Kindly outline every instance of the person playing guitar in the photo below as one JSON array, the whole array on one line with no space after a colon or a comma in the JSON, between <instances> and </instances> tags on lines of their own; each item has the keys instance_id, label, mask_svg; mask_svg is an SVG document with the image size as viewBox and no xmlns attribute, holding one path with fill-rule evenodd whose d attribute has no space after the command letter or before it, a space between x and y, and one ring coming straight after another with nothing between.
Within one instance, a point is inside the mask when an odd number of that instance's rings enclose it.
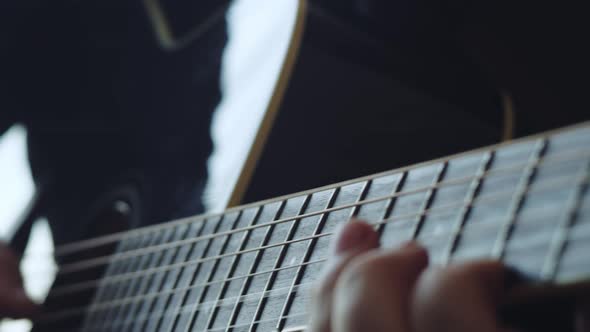
<instances>
[{"instance_id":1,"label":"person playing guitar","mask_svg":"<svg viewBox=\"0 0 590 332\"><path fill-rule=\"evenodd\" d=\"M5 38L8 58L7 98L1 108L9 110L0 114L0 131L20 120L28 126L31 163L41 195L40 205L49 217L58 244L92 235L83 233L96 215L86 218L88 223L74 221L95 207L95 196L114 186L116 196L132 182L141 203L140 224L144 225L203 212L199 199L206 174L205 161L211 149L208 128L212 112L220 98L218 75L227 32L223 22L213 28L203 41L169 54L156 47L141 6L132 2L110 5L36 4L56 15L48 15L24 5L2 8L3 21L18 26L27 38ZM504 122L498 114L477 114L501 135L503 123L519 123L506 136L518 136L587 119L586 104L574 83L579 63L574 47L565 38L575 38L574 13L537 5L532 12L529 4L504 1L493 3L449 2L442 5L432 1L344 1L319 0L311 2L319 12L328 12L399 48L411 61L409 68L440 68L423 74L406 71L403 64L379 64L405 85L465 109L477 105L496 112L500 90L516 109L504 115ZM396 250L380 250L375 230L359 220L346 225L333 243L333 256L314 292L310 330L316 332L343 331L507 331L495 311L511 281L511 273L496 261L481 261L438 269L429 265L426 251L413 241ZM0 317L33 317L39 308L26 297L18 270L18 256L3 245L0 249ZM451 88L437 80L448 74L436 61L461 54L461 60L449 65L453 72L467 71ZM579 331L590 331L589 312L582 302L574 324ZM42 61L28 61L46 38L56 42ZM359 175L352 167L342 164L338 174L344 179ZM77 190L90 169L100 169L99 176L88 180L82 193ZM72 27L81 24L72 13L81 14L86 20L84 33ZM415 163L415 157L397 155L396 163ZM303 173L317 187L326 179ZM466 145L449 140L449 151L463 149ZM544 22L551 15L558 24L548 29ZM45 22L50 29L39 32L36 22ZM73 208L62 205L73 199L81 203ZM391 164L391 160L383 159L374 169ZM31 92L30 81L38 98L24 98ZM105 17L113 18L107 29L102 23ZM287 185L276 192L297 190ZM186 10L169 5L179 15ZM486 101L472 96L496 96ZM20 20L16 14L28 16L30 21ZM464 99L456 91L470 91ZM348 120L347 128L355 129L354 121ZM528 26L522 26L521 17L527 17ZM58 110L44 112L46 104ZM392 115L385 115L380 121L387 123ZM473 142L487 140L484 133ZM196 65L197 73L185 70ZM352 54L361 62L364 55ZM427 155L442 153L422 150ZM153 202L158 202L159 209L152 209ZM203 110L193 112L196 104ZM361 120L361 114L349 118ZM62 74L58 85L53 81Z\"/></svg>"}]
</instances>

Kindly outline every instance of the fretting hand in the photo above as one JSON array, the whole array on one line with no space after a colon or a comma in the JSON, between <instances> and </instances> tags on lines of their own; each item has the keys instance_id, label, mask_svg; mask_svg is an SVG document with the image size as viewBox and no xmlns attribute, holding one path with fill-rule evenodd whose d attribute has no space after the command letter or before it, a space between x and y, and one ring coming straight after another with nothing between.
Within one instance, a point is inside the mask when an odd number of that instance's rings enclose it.
<instances>
[{"instance_id":1,"label":"fretting hand","mask_svg":"<svg viewBox=\"0 0 590 332\"><path fill-rule=\"evenodd\" d=\"M461 332L473 331L484 332L497 332L510 330L501 325L497 318L496 309L503 296L508 273L501 263L490 261L481 261L442 268L429 267L427 251L416 244L410 243L397 250L378 250L378 236L371 226L361 222L354 221L349 223L340 231L333 244L333 255L324 274L315 290L311 309L312 317L310 325L310 332L442 332L446 331ZM577 325L577 331L588 331L588 315L579 315Z\"/></svg>"},{"instance_id":2,"label":"fretting hand","mask_svg":"<svg viewBox=\"0 0 590 332\"><path fill-rule=\"evenodd\" d=\"M19 269L19 260L13 251L4 244L0 243L0 318L29 318L36 312L37 306L26 294L23 287L23 281Z\"/></svg>"}]
</instances>

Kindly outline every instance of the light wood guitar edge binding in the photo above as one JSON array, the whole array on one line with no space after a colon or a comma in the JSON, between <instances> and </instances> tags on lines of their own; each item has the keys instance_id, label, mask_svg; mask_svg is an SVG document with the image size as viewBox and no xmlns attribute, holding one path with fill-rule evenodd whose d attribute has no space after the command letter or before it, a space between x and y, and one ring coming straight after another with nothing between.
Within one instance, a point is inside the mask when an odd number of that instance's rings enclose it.
<instances>
[{"instance_id":1,"label":"light wood guitar edge binding","mask_svg":"<svg viewBox=\"0 0 590 332\"><path fill-rule=\"evenodd\" d=\"M299 54L307 13L307 0L297 0L298 3L297 8L296 18L287 53L284 59L283 64L276 82L273 93L267 107L250 150L240 172L239 176L228 201L227 208L234 207L240 204L247 189L266 142L278 113L294 67Z\"/></svg>"},{"instance_id":2,"label":"light wood guitar edge binding","mask_svg":"<svg viewBox=\"0 0 590 332\"><path fill-rule=\"evenodd\" d=\"M223 20L231 2L219 6L211 15L211 16L202 23L194 27L182 36L178 36L173 30L167 17L163 10L159 0L143 0L142 2L149 19L156 39L162 49L171 52L179 50L183 48L199 38L207 32L216 24Z\"/></svg>"}]
</instances>

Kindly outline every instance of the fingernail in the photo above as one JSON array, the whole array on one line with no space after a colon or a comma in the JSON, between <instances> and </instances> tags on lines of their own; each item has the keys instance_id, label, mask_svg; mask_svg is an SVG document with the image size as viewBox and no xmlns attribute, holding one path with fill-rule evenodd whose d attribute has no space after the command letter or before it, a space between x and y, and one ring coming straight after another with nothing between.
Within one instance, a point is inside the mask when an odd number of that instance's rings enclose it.
<instances>
[{"instance_id":1,"label":"fingernail","mask_svg":"<svg viewBox=\"0 0 590 332\"><path fill-rule=\"evenodd\" d=\"M336 242L335 247L335 253L340 254L364 247L366 246L371 237L375 233L371 226L365 223L355 221L351 221L342 228L338 233Z\"/></svg>"}]
</instances>

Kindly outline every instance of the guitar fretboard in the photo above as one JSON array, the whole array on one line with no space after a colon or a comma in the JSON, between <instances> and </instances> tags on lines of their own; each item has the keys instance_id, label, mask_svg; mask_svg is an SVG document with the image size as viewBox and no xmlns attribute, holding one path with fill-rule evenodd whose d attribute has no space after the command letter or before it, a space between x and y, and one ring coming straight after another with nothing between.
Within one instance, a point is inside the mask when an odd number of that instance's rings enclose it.
<instances>
[{"instance_id":1,"label":"guitar fretboard","mask_svg":"<svg viewBox=\"0 0 590 332\"><path fill-rule=\"evenodd\" d=\"M82 331L276 331L305 325L309 290L330 254L329 244L336 229L353 217L371 222L381 235L382 247L392 248L414 238L428 248L432 263L442 265L476 258L497 258L514 267L534 280L558 284L573 283L590 278L590 196L588 189L590 162L590 126L586 124L572 129L485 149L302 193L228 210L225 214L197 217L122 234L116 254L64 265L59 274L74 274L96 266L109 264L103 278L56 287L49 296L61 297L85 290L97 290L90 306L62 309L43 318L47 324L74 317L82 321ZM64 247L60 253L67 254L73 247Z\"/></svg>"}]
</instances>

